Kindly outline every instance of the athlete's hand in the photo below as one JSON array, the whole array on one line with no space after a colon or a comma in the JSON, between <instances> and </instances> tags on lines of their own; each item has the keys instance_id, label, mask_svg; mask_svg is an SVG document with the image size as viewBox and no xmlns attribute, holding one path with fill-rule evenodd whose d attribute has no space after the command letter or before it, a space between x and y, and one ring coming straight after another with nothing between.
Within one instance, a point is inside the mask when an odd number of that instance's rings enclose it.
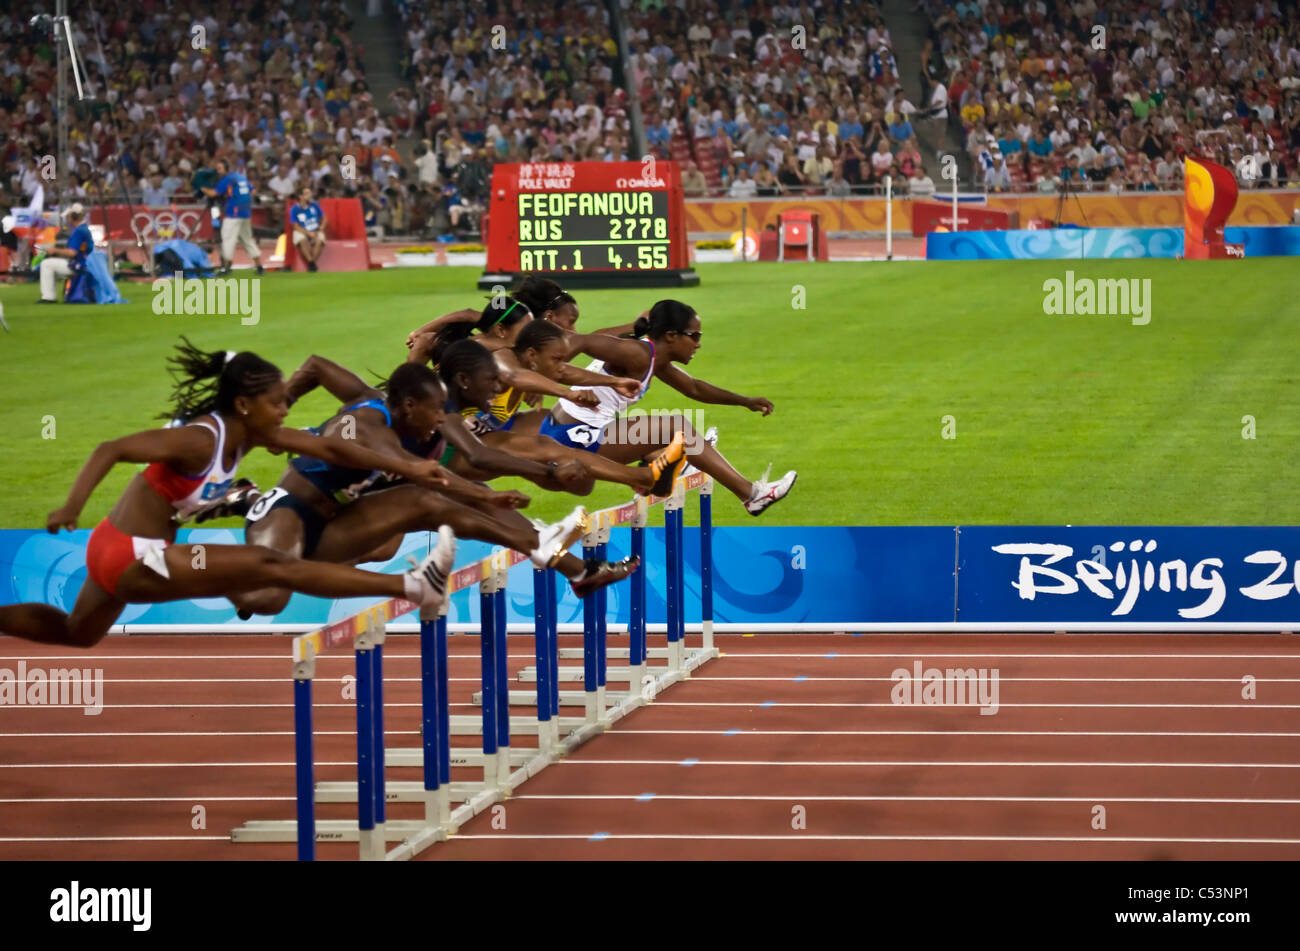
<instances>
[{"instance_id":1,"label":"athlete's hand","mask_svg":"<svg viewBox=\"0 0 1300 951\"><path fill-rule=\"evenodd\" d=\"M522 400L525 404L531 407L536 407L540 405L544 398L544 394L531 392L526 394L525 394Z\"/></svg>"},{"instance_id":2,"label":"athlete's hand","mask_svg":"<svg viewBox=\"0 0 1300 951\"><path fill-rule=\"evenodd\" d=\"M530 497L520 492L513 490L495 492L485 500L488 504L507 509L521 509L530 505Z\"/></svg>"},{"instance_id":3,"label":"athlete's hand","mask_svg":"<svg viewBox=\"0 0 1300 951\"><path fill-rule=\"evenodd\" d=\"M409 481L422 486L435 489L447 487L450 483L445 469L437 462L430 459L416 463L412 463L404 474Z\"/></svg>"},{"instance_id":4,"label":"athlete's hand","mask_svg":"<svg viewBox=\"0 0 1300 951\"><path fill-rule=\"evenodd\" d=\"M615 382L612 384L612 388L625 397L631 399L635 399L639 396L641 389L640 382L634 379L628 378L617 378Z\"/></svg>"},{"instance_id":5,"label":"athlete's hand","mask_svg":"<svg viewBox=\"0 0 1300 951\"><path fill-rule=\"evenodd\" d=\"M407 338L407 346L413 356L418 356L423 359L427 360L436 342L436 334L412 332Z\"/></svg>"},{"instance_id":6,"label":"athlete's hand","mask_svg":"<svg viewBox=\"0 0 1300 951\"><path fill-rule=\"evenodd\" d=\"M65 505L51 512L47 517L46 528L52 534L56 534L61 529L74 530L77 526L79 511L69 506Z\"/></svg>"},{"instance_id":7,"label":"athlete's hand","mask_svg":"<svg viewBox=\"0 0 1300 951\"><path fill-rule=\"evenodd\" d=\"M759 412L765 416L770 415L774 410L773 404L765 398L761 397L747 399L745 406L752 411Z\"/></svg>"},{"instance_id":8,"label":"athlete's hand","mask_svg":"<svg viewBox=\"0 0 1300 951\"><path fill-rule=\"evenodd\" d=\"M571 402L587 408L594 409L599 406L599 398L592 390L571 390L569 398Z\"/></svg>"}]
</instances>

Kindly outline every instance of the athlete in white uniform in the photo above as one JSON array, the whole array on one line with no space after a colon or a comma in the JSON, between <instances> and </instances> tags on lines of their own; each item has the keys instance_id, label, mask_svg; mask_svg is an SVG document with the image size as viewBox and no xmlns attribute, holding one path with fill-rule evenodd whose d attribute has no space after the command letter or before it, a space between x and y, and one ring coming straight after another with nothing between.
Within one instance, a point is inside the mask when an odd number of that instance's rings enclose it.
<instances>
[{"instance_id":1,"label":"athlete in white uniform","mask_svg":"<svg viewBox=\"0 0 1300 951\"><path fill-rule=\"evenodd\" d=\"M572 335L569 339L571 356L583 351L599 358L591 368L610 375L642 380L640 394L633 400L605 387L592 388L601 401L596 409L587 409L562 399L543 423L539 432L573 448L580 448L625 463L645 458L661 448L679 432L684 436L691 465L713 477L741 500L750 514L757 515L789 493L798 475L793 469L777 481L746 479L679 414L658 414L617 426L610 425L628 408L644 397L654 376L691 400L718 405L739 405L767 416L773 411L773 404L765 398L743 396L694 378L675 365L689 363L699 348L702 334L700 318L692 308L678 301L667 300L659 302L633 325L635 339L602 334Z\"/></svg>"}]
</instances>

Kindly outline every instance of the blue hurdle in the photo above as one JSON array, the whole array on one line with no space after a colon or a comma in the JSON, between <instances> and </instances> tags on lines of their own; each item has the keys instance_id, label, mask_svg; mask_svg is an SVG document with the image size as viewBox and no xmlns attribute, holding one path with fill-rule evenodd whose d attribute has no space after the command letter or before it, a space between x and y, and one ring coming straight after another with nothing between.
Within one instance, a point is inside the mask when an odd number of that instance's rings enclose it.
<instances>
[{"instance_id":1,"label":"blue hurdle","mask_svg":"<svg viewBox=\"0 0 1300 951\"><path fill-rule=\"evenodd\" d=\"M630 576L629 647L608 651L608 591L598 592L584 601L582 668L561 668L560 656L576 656L574 649L559 650L555 570L533 569L535 666L521 672L519 680L536 680L536 691L510 691L507 661L506 585L509 569L527 557L505 550L455 571L449 580L448 593L479 586L482 689L474 697L483 706L478 717L449 716L446 606L439 617L420 617L421 745L418 749L384 749L383 652L386 622L417 607L397 598L294 640L294 684L297 820L252 821L231 832L234 842L297 841L300 860L314 859L316 841L358 841L361 859L407 859L452 834L467 820L509 794L531 776L717 654L712 644L711 553L711 479L699 472L678 481L670 497L633 502L590 515L582 546L589 557L605 558L612 528L625 524L631 527L631 553L641 557L643 569ZM357 782L314 782L311 686L318 654L352 639L356 666ZM668 575L668 647L650 649L646 642L646 528L649 506L665 502L665 564ZM686 492L700 489L701 612L705 633L704 646L691 652L685 649L684 508ZM317 820L315 802L357 802L358 820ZM423 802L423 818L394 820L386 816L390 803ZM420 767L420 781L386 781L385 767ZM482 782L451 782L452 767L483 766ZM511 750L511 731L538 734L538 748ZM452 735L482 734L481 752L451 745ZM535 707L535 716L510 718L511 705ZM584 717L559 717L561 706L582 706ZM582 693L559 690L565 680L583 682ZM627 668L610 670L607 659L626 655ZM606 692L608 679L628 683L628 691ZM651 667L651 657L668 663Z\"/></svg>"}]
</instances>

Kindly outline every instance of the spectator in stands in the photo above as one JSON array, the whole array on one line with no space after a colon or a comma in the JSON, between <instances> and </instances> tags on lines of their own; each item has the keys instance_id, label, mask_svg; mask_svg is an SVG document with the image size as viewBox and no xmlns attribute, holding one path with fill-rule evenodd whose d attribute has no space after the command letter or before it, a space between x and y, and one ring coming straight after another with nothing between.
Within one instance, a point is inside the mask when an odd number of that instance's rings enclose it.
<instances>
[{"instance_id":1,"label":"spectator in stands","mask_svg":"<svg viewBox=\"0 0 1300 951\"><path fill-rule=\"evenodd\" d=\"M872 178L873 182L882 178L888 171L893 162L893 156L890 151L889 144L885 139L881 139L877 146L877 151L871 155Z\"/></svg>"},{"instance_id":2,"label":"spectator in stands","mask_svg":"<svg viewBox=\"0 0 1300 951\"><path fill-rule=\"evenodd\" d=\"M142 184L140 202L147 207L154 207L167 206L170 202L170 197L162 184L163 180L161 172L157 165L152 165L147 176Z\"/></svg>"},{"instance_id":3,"label":"spectator in stands","mask_svg":"<svg viewBox=\"0 0 1300 951\"><path fill-rule=\"evenodd\" d=\"M806 185L812 188L819 188L824 186L832 176L834 169L834 162L829 156L825 147L821 145L814 146L812 157L805 161L802 169Z\"/></svg>"},{"instance_id":4,"label":"spectator in stands","mask_svg":"<svg viewBox=\"0 0 1300 951\"><path fill-rule=\"evenodd\" d=\"M685 170L682 175L683 193L688 196L703 197L708 193L708 182L693 160L688 159L685 163Z\"/></svg>"},{"instance_id":5,"label":"spectator in stands","mask_svg":"<svg viewBox=\"0 0 1300 951\"><path fill-rule=\"evenodd\" d=\"M1115 167L1108 168L1102 155L1098 154L1094 159L1092 166L1085 170L1085 175L1091 189L1096 190L1104 186L1110 177L1110 173Z\"/></svg>"},{"instance_id":6,"label":"spectator in stands","mask_svg":"<svg viewBox=\"0 0 1300 951\"><path fill-rule=\"evenodd\" d=\"M1072 152L1067 158L1067 162L1062 168L1059 176L1063 188L1074 190L1086 187L1086 175L1080 167L1078 154Z\"/></svg>"},{"instance_id":7,"label":"spectator in stands","mask_svg":"<svg viewBox=\"0 0 1300 951\"><path fill-rule=\"evenodd\" d=\"M749 199L755 197L757 193L757 183L750 177L747 165L741 164L728 189L729 197L740 199Z\"/></svg>"},{"instance_id":8,"label":"spectator in stands","mask_svg":"<svg viewBox=\"0 0 1300 951\"><path fill-rule=\"evenodd\" d=\"M432 148L432 143L428 140L424 140L415 150L415 165L417 177L417 183L421 186L436 186L438 182L438 159Z\"/></svg>"},{"instance_id":9,"label":"spectator in stands","mask_svg":"<svg viewBox=\"0 0 1300 951\"><path fill-rule=\"evenodd\" d=\"M894 116L888 127L889 136L893 143L900 145L914 136L913 126L905 114L895 112Z\"/></svg>"},{"instance_id":10,"label":"spectator in stands","mask_svg":"<svg viewBox=\"0 0 1300 951\"><path fill-rule=\"evenodd\" d=\"M754 180L757 188L758 197L774 197L780 194L782 190L781 185L768 165L764 163L760 163Z\"/></svg>"},{"instance_id":11,"label":"spectator in stands","mask_svg":"<svg viewBox=\"0 0 1300 951\"><path fill-rule=\"evenodd\" d=\"M936 191L935 183L922 167L918 167L908 180L907 185L908 194L917 198L926 198L933 197Z\"/></svg>"},{"instance_id":12,"label":"spectator in stands","mask_svg":"<svg viewBox=\"0 0 1300 951\"><path fill-rule=\"evenodd\" d=\"M984 181L987 189L994 191L1003 191L1009 189L1011 185L1010 170L1007 165L1004 156L999 148L995 147L992 151L993 166L985 172Z\"/></svg>"},{"instance_id":13,"label":"spectator in stands","mask_svg":"<svg viewBox=\"0 0 1300 951\"><path fill-rule=\"evenodd\" d=\"M317 262L325 249L326 239L325 235L326 217L318 202L314 201L310 187L303 187L299 193L298 200L291 209L290 216L292 231L292 239L297 251L303 258L309 271L314 272L318 271Z\"/></svg>"},{"instance_id":14,"label":"spectator in stands","mask_svg":"<svg viewBox=\"0 0 1300 951\"><path fill-rule=\"evenodd\" d=\"M916 169L922 165L922 156L915 137L905 142L896 155L896 159L901 175L906 178L910 179Z\"/></svg>"},{"instance_id":15,"label":"spectator in stands","mask_svg":"<svg viewBox=\"0 0 1300 951\"><path fill-rule=\"evenodd\" d=\"M71 204L63 218L71 228L65 248L51 247L42 249L47 253L39 267L40 298L36 303L58 303L58 285L83 267L87 256L94 250L94 241L87 220L84 207L80 202Z\"/></svg>"},{"instance_id":16,"label":"spectator in stands","mask_svg":"<svg viewBox=\"0 0 1300 951\"><path fill-rule=\"evenodd\" d=\"M777 176L780 184L785 192L801 193L807 183L794 152L791 150L786 152L782 166Z\"/></svg>"},{"instance_id":17,"label":"spectator in stands","mask_svg":"<svg viewBox=\"0 0 1300 951\"><path fill-rule=\"evenodd\" d=\"M852 188L849 182L844 178L842 164L836 163L831 177L827 183L827 194L832 197L846 198L852 194Z\"/></svg>"},{"instance_id":18,"label":"spectator in stands","mask_svg":"<svg viewBox=\"0 0 1300 951\"><path fill-rule=\"evenodd\" d=\"M299 175L298 171L292 164L290 156L283 154L268 182L268 187L278 200L287 200L296 192Z\"/></svg>"}]
</instances>

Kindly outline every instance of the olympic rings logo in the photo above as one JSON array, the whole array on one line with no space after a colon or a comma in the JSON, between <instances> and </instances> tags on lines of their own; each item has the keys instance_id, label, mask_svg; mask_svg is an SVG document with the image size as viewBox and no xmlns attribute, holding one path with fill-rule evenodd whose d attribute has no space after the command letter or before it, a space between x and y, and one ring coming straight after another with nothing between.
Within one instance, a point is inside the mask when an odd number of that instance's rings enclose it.
<instances>
[{"instance_id":1,"label":"olympic rings logo","mask_svg":"<svg viewBox=\"0 0 1300 951\"><path fill-rule=\"evenodd\" d=\"M136 212L131 221L132 229L138 239L149 240L156 238L160 240L168 240L178 237L184 240L188 239L198 230L202 217L201 212L194 210L178 212L165 210L156 212L144 211Z\"/></svg>"}]
</instances>

